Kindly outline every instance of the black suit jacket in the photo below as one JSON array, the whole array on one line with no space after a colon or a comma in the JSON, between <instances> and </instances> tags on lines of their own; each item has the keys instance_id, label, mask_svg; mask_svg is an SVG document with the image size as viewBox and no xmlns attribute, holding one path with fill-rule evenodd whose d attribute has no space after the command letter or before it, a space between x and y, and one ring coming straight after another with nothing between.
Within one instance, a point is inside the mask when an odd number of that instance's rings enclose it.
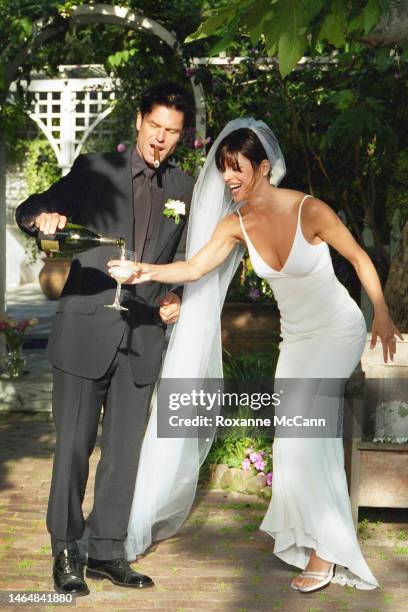
<instances>
[{"instance_id":1,"label":"black suit jacket","mask_svg":"<svg viewBox=\"0 0 408 612\"><path fill-rule=\"evenodd\" d=\"M48 358L55 367L75 375L93 379L101 377L107 370L122 339L124 333L128 334L128 347L135 383L142 384L154 382L159 374L166 326L161 322L157 300L169 288L159 283L122 286L122 304L129 308L129 312L112 310L103 306L113 302L116 284L107 272L107 262L112 256L112 247L98 247L74 256L68 278L61 295L53 322L48 345ZM125 238L128 248L134 249L134 220L130 150L122 153L80 155L76 160L70 172L45 192L31 196L16 209L16 220L20 228L28 234L36 233L29 225L42 212L58 212L102 235ZM151 263L164 263L184 259L188 215L194 183L194 179L168 163L163 172L163 205L168 198L185 201L187 214L181 217L179 224L161 214L142 260Z\"/></svg>"}]
</instances>

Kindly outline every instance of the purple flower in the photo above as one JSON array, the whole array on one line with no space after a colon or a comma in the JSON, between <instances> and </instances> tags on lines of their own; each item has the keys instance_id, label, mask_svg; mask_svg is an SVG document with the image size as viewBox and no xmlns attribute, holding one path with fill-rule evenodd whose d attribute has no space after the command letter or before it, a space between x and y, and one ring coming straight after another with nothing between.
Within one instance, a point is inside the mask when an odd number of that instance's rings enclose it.
<instances>
[{"instance_id":1,"label":"purple flower","mask_svg":"<svg viewBox=\"0 0 408 612\"><path fill-rule=\"evenodd\" d=\"M260 295L259 289L252 287L249 292L248 295L250 298L251 299L255 301L255 300L259 299Z\"/></svg>"},{"instance_id":2,"label":"purple flower","mask_svg":"<svg viewBox=\"0 0 408 612\"><path fill-rule=\"evenodd\" d=\"M193 76L195 74L196 70L197 69L193 68L189 67L191 68L186 68L186 76L189 78Z\"/></svg>"},{"instance_id":3,"label":"purple flower","mask_svg":"<svg viewBox=\"0 0 408 612\"><path fill-rule=\"evenodd\" d=\"M267 475L267 479L266 482L268 486L271 486L272 484L273 473L271 472L270 471Z\"/></svg>"},{"instance_id":4,"label":"purple flower","mask_svg":"<svg viewBox=\"0 0 408 612\"><path fill-rule=\"evenodd\" d=\"M254 464L255 468L259 471L263 471L265 467L266 463L266 462L261 459L257 460L259 461L254 462Z\"/></svg>"},{"instance_id":5,"label":"purple flower","mask_svg":"<svg viewBox=\"0 0 408 612\"><path fill-rule=\"evenodd\" d=\"M255 452L251 452L249 456L251 462L254 463L257 461L258 461L262 458Z\"/></svg>"},{"instance_id":6,"label":"purple flower","mask_svg":"<svg viewBox=\"0 0 408 612\"><path fill-rule=\"evenodd\" d=\"M247 458L242 461L242 469L245 470L249 470L251 466L251 463L249 459Z\"/></svg>"},{"instance_id":7,"label":"purple flower","mask_svg":"<svg viewBox=\"0 0 408 612\"><path fill-rule=\"evenodd\" d=\"M126 151L126 145L123 143L119 143L117 146L117 152L122 153Z\"/></svg>"}]
</instances>

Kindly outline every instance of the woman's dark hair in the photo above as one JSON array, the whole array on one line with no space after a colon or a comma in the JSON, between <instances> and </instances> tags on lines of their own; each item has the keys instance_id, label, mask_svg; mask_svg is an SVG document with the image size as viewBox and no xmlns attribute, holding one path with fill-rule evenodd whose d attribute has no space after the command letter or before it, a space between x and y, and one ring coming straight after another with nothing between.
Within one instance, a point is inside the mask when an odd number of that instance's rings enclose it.
<instances>
[{"instance_id":1,"label":"woman's dark hair","mask_svg":"<svg viewBox=\"0 0 408 612\"><path fill-rule=\"evenodd\" d=\"M190 97L185 89L176 83L172 82L163 82L155 85L146 90L142 95L140 105L140 112L143 117L146 113L150 113L156 105L172 108L183 113L184 115L184 125L189 124L191 120L191 106Z\"/></svg>"},{"instance_id":2,"label":"woman's dark hair","mask_svg":"<svg viewBox=\"0 0 408 612\"><path fill-rule=\"evenodd\" d=\"M238 162L238 154L240 153L249 160L255 171L263 160L268 159L266 152L258 137L253 130L246 128L240 128L228 134L220 143L215 154L216 166L220 172L224 172L226 167L230 167L234 170L238 171L241 169Z\"/></svg>"}]
</instances>

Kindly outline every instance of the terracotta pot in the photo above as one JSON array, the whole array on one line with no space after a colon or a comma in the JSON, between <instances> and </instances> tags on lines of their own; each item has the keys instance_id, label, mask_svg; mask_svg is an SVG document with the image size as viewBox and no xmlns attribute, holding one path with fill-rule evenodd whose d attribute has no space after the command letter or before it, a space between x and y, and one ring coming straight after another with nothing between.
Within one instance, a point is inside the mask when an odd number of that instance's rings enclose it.
<instances>
[{"instance_id":1,"label":"terracotta pot","mask_svg":"<svg viewBox=\"0 0 408 612\"><path fill-rule=\"evenodd\" d=\"M223 347L233 354L243 351L255 352L264 350L272 342L279 341L280 319L280 314L275 304L265 303L225 303L223 308L221 321L222 329L222 337Z\"/></svg>"},{"instance_id":2,"label":"terracotta pot","mask_svg":"<svg viewBox=\"0 0 408 612\"><path fill-rule=\"evenodd\" d=\"M44 265L39 274L39 282L44 295L50 300L58 300L68 276L71 264L71 259L61 259L46 257L42 259Z\"/></svg>"}]
</instances>

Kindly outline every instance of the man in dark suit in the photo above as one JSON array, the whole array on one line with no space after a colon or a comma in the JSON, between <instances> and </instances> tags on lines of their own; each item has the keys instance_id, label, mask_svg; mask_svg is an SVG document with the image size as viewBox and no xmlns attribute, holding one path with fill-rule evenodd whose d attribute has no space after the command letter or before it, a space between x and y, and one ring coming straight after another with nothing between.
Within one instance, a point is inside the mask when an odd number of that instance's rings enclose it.
<instances>
[{"instance_id":1,"label":"man in dark suit","mask_svg":"<svg viewBox=\"0 0 408 612\"><path fill-rule=\"evenodd\" d=\"M160 370L166 325L178 319L181 296L156 283L123 286L121 300L128 312L103 307L113 302L115 283L108 273L107 263L112 257L111 247L99 247L76 255L59 301L48 344L48 355L53 368L53 415L57 434L46 526L51 535L54 585L58 592L86 596L89 592L79 558L77 541L83 536L85 527L89 537L88 544L87 577L108 578L115 584L128 587L146 587L155 584L149 577L135 572L125 558L123 542L126 538L139 458L152 392ZM194 180L168 161L182 135L188 112L186 93L175 84L162 84L152 88L143 95L136 123L138 132L136 146L124 153L79 155L68 174L43 193L31 196L16 210L16 220L22 230L33 236L40 229L48 235L65 226L67 218L100 234L125 238L127 249L135 250L141 261L164 263L184 259L187 221ZM82 509L89 469L89 458L94 448L102 405L103 409L101 456L96 473L93 509L85 522ZM165 203L169 198L185 202L186 212L178 223L163 214ZM160 153L160 168L154 169L154 148Z\"/></svg>"}]
</instances>

